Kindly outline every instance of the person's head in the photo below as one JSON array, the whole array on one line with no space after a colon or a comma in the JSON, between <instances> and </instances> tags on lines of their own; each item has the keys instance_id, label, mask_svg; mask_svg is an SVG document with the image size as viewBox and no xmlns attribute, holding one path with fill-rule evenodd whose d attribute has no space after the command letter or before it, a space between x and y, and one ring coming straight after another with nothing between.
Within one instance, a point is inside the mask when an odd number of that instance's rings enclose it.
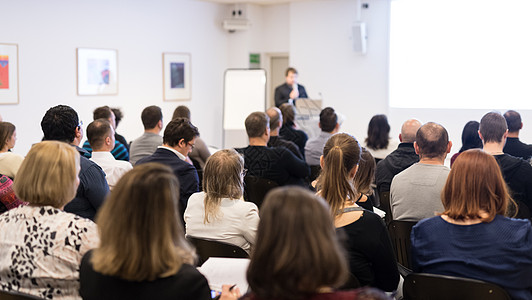
<instances>
[{"instance_id":1,"label":"person's head","mask_svg":"<svg viewBox=\"0 0 532 300\"><path fill-rule=\"evenodd\" d=\"M294 105L288 103L284 103L279 107L282 113L283 125L290 126L294 125L295 119L295 114L296 114Z\"/></svg>"},{"instance_id":2,"label":"person's head","mask_svg":"<svg viewBox=\"0 0 532 300\"><path fill-rule=\"evenodd\" d=\"M219 206L222 198L237 199L242 199L244 187L243 181L244 167L244 158L233 149L224 149L216 152L207 159L203 174L203 190L206 195L204 200L205 204L205 213L204 224L214 220L218 217Z\"/></svg>"},{"instance_id":3,"label":"person's head","mask_svg":"<svg viewBox=\"0 0 532 300\"><path fill-rule=\"evenodd\" d=\"M505 142L508 131L507 123L505 118L498 112L489 112L483 116L480 122L479 129L479 133L480 137L484 144L487 143L501 143Z\"/></svg>"},{"instance_id":4,"label":"person's head","mask_svg":"<svg viewBox=\"0 0 532 300\"><path fill-rule=\"evenodd\" d=\"M513 133L517 132L521 129L523 125L520 114L516 111L512 110L508 110L508 111L504 113L504 119L505 117L507 123L508 131Z\"/></svg>"},{"instance_id":5,"label":"person's head","mask_svg":"<svg viewBox=\"0 0 532 300\"><path fill-rule=\"evenodd\" d=\"M369 123L367 133L368 135L365 141L368 148L376 150L381 149L387 149L389 142L390 135L389 137L390 127L387 117L383 114L379 114L372 117Z\"/></svg>"},{"instance_id":6,"label":"person's head","mask_svg":"<svg viewBox=\"0 0 532 300\"><path fill-rule=\"evenodd\" d=\"M173 148L185 156L187 156L191 152L194 147L196 138L199 136L199 131L188 119L184 118L178 118L168 123L165 129L163 137L163 144L172 148Z\"/></svg>"},{"instance_id":7,"label":"person's head","mask_svg":"<svg viewBox=\"0 0 532 300\"><path fill-rule=\"evenodd\" d=\"M33 146L28 153L18 170L16 179L14 182L14 190L18 198L33 205L40 206L51 206L57 208L62 208L75 197L79 182L78 174L80 170L80 159L79 154L75 148L63 142L55 141L43 141Z\"/></svg>"},{"instance_id":8,"label":"person's head","mask_svg":"<svg viewBox=\"0 0 532 300\"><path fill-rule=\"evenodd\" d=\"M461 220L479 218L484 222L490 222L497 214L504 215L506 211L510 197L498 164L493 156L479 149L471 149L465 151L457 157L449 174L441 195L443 205L445 210L442 214L444 214L455 220Z\"/></svg>"},{"instance_id":9,"label":"person's head","mask_svg":"<svg viewBox=\"0 0 532 300\"><path fill-rule=\"evenodd\" d=\"M419 128L416 135L416 140L414 144L415 149L417 154L419 155L420 159L444 159L447 153L449 153L452 146L452 144L449 140L447 131L442 125L432 122L428 122Z\"/></svg>"},{"instance_id":10,"label":"person's head","mask_svg":"<svg viewBox=\"0 0 532 300\"><path fill-rule=\"evenodd\" d=\"M113 127L115 130L117 125L116 120L115 114L109 106L103 106L96 108L93 112L93 120L102 119L107 119Z\"/></svg>"},{"instance_id":11,"label":"person's head","mask_svg":"<svg viewBox=\"0 0 532 300\"><path fill-rule=\"evenodd\" d=\"M272 132L276 131L281 128L283 123L283 119L282 114L280 109L276 107L270 107L266 112L270 120L269 127L270 125L270 131Z\"/></svg>"},{"instance_id":12,"label":"person's head","mask_svg":"<svg viewBox=\"0 0 532 300\"><path fill-rule=\"evenodd\" d=\"M179 199L179 181L169 167L156 163L146 163L134 168L123 176L118 182L113 191L100 209L96 219L100 234L100 247L95 249L91 260L95 270L105 275L113 276L132 281L149 281L175 274L185 262L192 263L194 258L193 253L185 239L179 215L178 205Z\"/></svg>"},{"instance_id":13,"label":"person's head","mask_svg":"<svg viewBox=\"0 0 532 300\"><path fill-rule=\"evenodd\" d=\"M399 138L402 143L411 143L415 142L416 136L416 134L418 130L422 125L420 121L416 119L410 119L406 121L402 124L401 131Z\"/></svg>"},{"instance_id":14,"label":"person's head","mask_svg":"<svg viewBox=\"0 0 532 300\"><path fill-rule=\"evenodd\" d=\"M354 181L354 185L356 192L361 193L367 195L371 195L373 192L372 183L374 182L375 176L376 165L374 157L372 155L366 148L362 147L361 150L361 156L358 169L355 176Z\"/></svg>"},{"instance_id":15,"label":"person's head","mask_svg":"<svg viewBox=\"0 0 532 300\"><path fill-rule=\"evenodd\" d=\"M52 140L61 141L69 143L73 143L76 138L80 139L82 135L82 125L75 110L68 106L64 105L57 105L57 106L50 108L45 114L41 122L41 126L44 136L43 140Z\"/></svg>"},{"instance_id":16,"label":"person's head","mask_svg":"<svg viewBox=\"0 0 532 300\"><path fill-rule=\"evenodd\" d=\"M479 122L475 121L470 121L468 122L467 122L463 129L461 138L462 140L462 146L459 152L462 152L466 150L477 148L482 148L482 142L480 138L478 133L479 129Z\"/></svg>"},{"instance_id":17,"label":"person's head","mask_svg":"<svg viewBox=\"0 0 532 300\"><path fill-rule=\"evenodd\" d=\"M121 109L117 108L111 108L112 111L115 116L116 127L118 127L119 124L123 117L123 113L122 113Z\"/></svg>"},{"instance_id":18,"label":"person's head","mask_svg":"<svg viewBox=\"0 0 532 300\"><path fill-rule=\"evenodd\" d=\"M319 125L322 131L325 132L331 133L338 130L339 126L338 121L338 117L335 111L332 107L327 107L321 111L319 116L320 118Z\"/></svg>"},{"instance_id":19,"label":"person's head","mask_svg":"<svg viewBox=\"0 0 532 300\"><path fill-rule=\"evenodd\" d=\"M87 128L87 137L90 145L94 151L110 151L114 148L115 140L115 132L109 121L106 119L97 119L89 124Z\"/></svg>"},{"instance_id":20,"label":"person's head","mask_svg":"<svg viewBox=\"0 0 532 300\"><path fill-rule=\"evenodd\" d=\"M157 106L154 105L144 108L141 114L141 119L145 130L148 130L153 129L157 127L162 130L162 121L163 117L161 108Z\"/></svg>"},{"instance_id":21,"label":"person's head","mask_svg":"<svg viewBox=\"0 0 532 300\"><path fill-rule=\"evenodd\" d=\"M348 275L348 265L342 249L337 239L334 226L325 201L311 192L298 187L282 187L271 191L266 197L260 212L260 219L255 244L252 250L251 259L247 273L247 277L251 290L261 299L302 299L318 292L320 288L327 287L335 288L344 283Z\"/></svg>"},{"instance_id":22,"label":"person's head","mask_svg":"<svg viewBox=\"0 0 532 300\"><path fill-rule=\"evenodd\" d=\"M191 113L188 107L183 105L176 107L176 109L174 111L172 118L172 120L179 118L186 118L190 120L191 118Z\"/></svg>"},{"instance_id":23,"label":"person's head","mask_svg":"<svg viewBox=\"0 0 532 300\"><path fill-rule=\"evenodd\" d=\"M13 148L15 146L16 140L16 127L12 123L0 121L0 151L6 151Z\"/></svg>"},{"instance_id":24,"label":"person's head","mask_svg":"<svg viewBox=\"0 0 532 300\"><path fill-rule=\"evenodd\" d=\"M291 67L289 67L285 72L285 76L286 84L290 85L291 86L296 83L297 83L297 79L298 73L296 69Z\"/></svg>"},{"instance_id":25,"label":"person's head","mask_svg":"<svg viewBox=\"0 0 532 300\"><path fill-rule=\"evenodd\" d=\"M327 201L330 206L332 215L336 217L343 208L347 199L356 199L357 194L354 188L353 182L358 166L360 160L361 152L360 146L357 140L351 135L344 133L341 133L331 136L323 148L323 154L320 158L320 163L322 170L318 179L318 188L322 197Z\"/></svg>"},{"instance_id":26,"label":"person's head","mask_svg":"<svg viewBox=\"0 0 532 300\"><path fill-rule=\"evenodd\" d=\"M252 112L245 120L245 124L246 132L249 138L262 138L268 140L269 138L270 128L269 126L270 120L267 114L263 112Z\"/></svg>"}]
</instances>

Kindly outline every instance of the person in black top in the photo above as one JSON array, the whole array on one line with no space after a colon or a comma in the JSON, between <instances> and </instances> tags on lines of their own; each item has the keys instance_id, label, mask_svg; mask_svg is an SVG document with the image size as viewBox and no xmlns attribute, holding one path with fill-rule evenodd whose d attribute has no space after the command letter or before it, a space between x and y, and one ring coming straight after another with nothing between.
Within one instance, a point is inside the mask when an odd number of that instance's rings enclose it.
<instances>
[{"instance_id":1,"label":"person in black top","mask_svg":"<svg viewBox=\"0 0 532 300\"><path fill-rule=\"evenodd\" d=\"M129 144L125 138L125 137L116 132L116 129L118 126L123 117L123 115L122 111L118 108L111 108L111 109L115 116L115 119L116 125L114 129L115 129L115 139L124 145L128 151L129 153Z\"/></svg>"},{"instance_id":2,"label":"person in black top","mask_svg":"<svg viewBox=\"0 0 532 300\"><path fill-rule=\"evenodd\" d=\"M275 94L274 98L276 107L280 107L284 103L289 103L295 105L295 100L299 98L308 98L305 88L297 83L297 79L298 73L296 69L291 67L286 70L285 75L286 82L275 89Z\"/></svg>"},{"instance_id":3,"label":"person in black top","mask_svg":"<svg viewBox=\"0 0 532 300\"><path fill-rule=\"evenodd\" d=\"M305 161L297 157L290 151L284 147L271 148L267 146L270 132L269 123L269 117L263 112L253 112L245 120L246 131L249 139L249 146L245 148L235 149L240 153L244 155L245 165L249 175L269 179L274 181L281 185L305 185L304 179L309 175L309 168Z\"/></svg>"},{"instance_id":4,"label":"person in black top","mask_svg":"<svg viewBox=\"0 0 532 300\"><path fill-rule=\"evenodd\" d=\"M517 157L519 157L529 161L532 156L532 145L523 143L519 139L519 131L522 129L523 125L520 114L517 111L509 110L503 115L506 120L508 128L508 136L503 151L507 154Z\"/></svg>"},{"instance_id":5,"label":"person in black top","mask_svg":"<svg viewBox=\"0 0 532 300\"><path fill-rule=\"evenodd\" d=\"M305 146L308 139L307 134L303 131L296 128L295 121L295 117L296 111L294 106L290 104L284 104L280 106L281 113L282 111L283 124L279 132L281 138L294 142L298 147L304 158Z\"/></svg>"},{"instance_id":6,"label":"person in black top","mask_svg":"<svg viewBox=\"0 0 532 300\"><path fill-rule=\"evenodd\" d=\"M297 145L293 142L286 140L279 137L279 132L282 127L283 121L281 110L275 107L272 107L266 111L266 112L270 119L270 138L268 142L268 147L285 147L295 154L298 158L302 159L304 158Z\"/></svg>"}]
</instances>

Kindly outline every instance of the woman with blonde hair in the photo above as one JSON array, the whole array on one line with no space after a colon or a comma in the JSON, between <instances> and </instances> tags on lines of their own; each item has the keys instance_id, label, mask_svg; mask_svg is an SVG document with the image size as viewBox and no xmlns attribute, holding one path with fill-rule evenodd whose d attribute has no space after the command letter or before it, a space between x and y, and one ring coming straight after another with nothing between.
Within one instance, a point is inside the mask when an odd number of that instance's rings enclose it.
<instances>
[{"instance_id":1,"label":"woman with blonde hair","mask_svg":"<svg viewBox=\"0 0 532 300\"><path fill-rule=\"evenodd\" d=\"M96 225L91 221L63 211L63 207L74 198L79 183L80 157L75 148L65 143L54 141L45 141L32 146L20 168L14 186L15 193L22 200L31 204L12 209L0 215L0 289L10 291L16 291L49 299L79 299L79 265L83 256L88 250L97 246L99 241Z\"/></svg>"},{"instance_id":2,"label":"woman with blonde hair","mask_svg":"<svg viewBox=\"0 0 532 300\"><path fill-rule=\"evenodd\" d=\"M330 207L330 212L337 230L346 234L346 248L348 253L350 270L363 286L367 285L376 287L386 291L392 291L396 289L399 281L399 276L395 257L389 236L386 228L379 216L358 206L356 202L358 194L354 186L354 181L361 155L361 149L357 140L349 134L339 133L331 137L326 144L320 162L322 169L318 182L318 193L326 200Z\"/></svg>"},{"instance_id":3,"label":"woman with blonde hair","mask_svg":"<svg viewBox=\"0 0 532 300\"><path fill-rule=\"evenodd\" d=\"M211 299L209 287L205 278L192 266L195 256L191 248L184 237L178 212L179 182L169 167L156 163L147 163L136 167L121 178L100 210L96 220L100 232L101 242L99 247L87 253L83 258L80 269L80 294L84 300L127 299Z\"/></svg>"},{"instance_id":4,"label":"woman with blonde hair","mask_svg":"<svg viewBox=\"0 0 532 300\"><path fill-rule=\"evenodd\" d=\"M503 287L513 299L532 299L532 228L529 220L505 218L510 197L498 164L493 156L479 149L471 149L461 153L454 162L441 195L444 210L441 215L420 221L412 230L412 255L414 271L471 278L491 282Z\"/></svg>"},{"instance_id":5,"label":"woman with blonde hair","mask_svg":"<svg viewBox=\"0 0 532 300\"><path fill-rule=\"evenodd\" d=\"M219 151L210 156L205 166L203 181L203 191L192 195L189 199L184 215L187 236L225 242L236 245L249 252L254 242L259 219L257 206L253 203L243 201L243 179L245 175L244 158L233 149Z\"/></svg>"},{"instance_id":6,"label":"woman with blonde hair","mask_svg":"<svg viewBox=\"0 0 532 300\"><path fill-rule=\"evenodd\" d=\"M24 159L24 157L18 154L8 151L15 147L16 139L16 127L12 123L6 122L0 122L0 174L4 175L12 179L14 179Z\"/></svg>"}]
</instances>

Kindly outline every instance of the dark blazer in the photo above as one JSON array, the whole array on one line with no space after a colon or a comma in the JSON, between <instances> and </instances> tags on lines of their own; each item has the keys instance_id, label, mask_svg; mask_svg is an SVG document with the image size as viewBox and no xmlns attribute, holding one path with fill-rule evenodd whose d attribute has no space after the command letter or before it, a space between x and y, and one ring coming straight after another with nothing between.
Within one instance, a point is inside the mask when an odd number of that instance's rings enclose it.
<instances>
[{"instance_id":1,"label":"dark blazer","mask_svg":"<svg viewBox=\"0 0 532 300\"><path fill-rule=\"evenodd\" d=\"M280 107L283 103L287 103L290 98L290 96L289 96L293 89L293 87L288 85L289 84L284 83L276 88L275 91L275 97L274 95L275 103L276 107ZM308 96L305 89L303 85L298 84L298 88L299 96L298 98L308 98ZM294 104L295 106L295 101Z\"/></svg>"},{"instance_id":2,"label":"dark blazer","mask_svg":"<svg viewBox=\"0 0 532 300\"><path fill-rule=\"evenodd\" d=\"M183 212L187 205L189 197L194 193L198 192L199 180L197 172L194 166L182 160L174 153L167 149L159 148L151 155L140 160L135 164L138 165L150 162L157 162L169 166L177 177L180 185L180 197L181 209Z\"/></svg>"}]
</instances>

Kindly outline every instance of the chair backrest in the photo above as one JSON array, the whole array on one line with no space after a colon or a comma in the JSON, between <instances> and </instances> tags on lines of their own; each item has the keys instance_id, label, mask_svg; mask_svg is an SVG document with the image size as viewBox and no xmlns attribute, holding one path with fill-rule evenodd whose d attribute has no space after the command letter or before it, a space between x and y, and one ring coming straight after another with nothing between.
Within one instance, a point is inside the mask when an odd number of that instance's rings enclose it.
<instances>
[{"instance_id":1,"label":"chair backrest","mask_svg":"<svg viewBox=\"0 0 532 300\"><path fill-rule=\"evenodd\" d=\"M393 220L392 212L391 211L390 193L391 192L388 191L384 192L379 192L379 200L380 204L379 208L385 212L386 213L385 218L385 223L388 224Z\"/></svg>"},{"instance_id":2,"label":"chair backrest","mask_svg":"<svg viewBox=\"0 0 532 300\"><path fill-rule=\"evenodd\" d=\"M41 300L43 299L32 295L30 295L12 291L4 291L0 290L0 300Z\"/></svg>"},{"instance_id":3,"label":"chair backrest","mask_svg":"<svg viewBox=\"0 0 532 300\"><path fill-rule=\"evenodd\" d=\"M421 273L412 273L406 277L403 286L403 296L405 300L422 300L426 299L435 300L444 300L451 299L456 300L469 299L496 300L502 300L511 299L507 292L502 288L494 284L478 280L458 277Z\"/></svg>"},{"instance_id":4,"label":"chair backrest","mask_svg":"<svg viewBox=\"0 0 532 300\"><path fill-rule=\"evenodd\" d=\"M388 226L388 230L395 252L396 258L398 263L407 268L412 270L411 257L411 244L410 235L412 228L416 223L412 221L404 221L392 220Z\"/></svg>"},{"instance_id":5,"label":"chair backrest","mask_svg":"<svg viewBox=\"0 0 532 300\"><path fill-rule=\"evenodd\" d=\"M268 192L272 189L279 186L275 181L250 175L246 175L244 179L244 200L254 203L260 208L265 197Z\"/></svg>"},{"instance_id":6,"label":"chair backrest","mask_svg":"<svg viewBox=\"0 0 532 300\"><path fill-rule=\"evenodd\" d=\"M319 176L321 172L321 166L319 165L311 165L310 168L311 173L310 174L310 182L311 182L317 179Z\"/></svg>"},{"instance_id":7,"label":"chair backrest","mask_svg":"<svg viewBox=\"0 0 532 300\"><path fill-rule=\"evenodd\" d=\"M187 240L194 246L199 257L198 265L202 264L210 257L217 257L240 258L249 258L248 253L238 246L218 241L207 240L205 239L187 236Z\"/></svg>"}]
</instances>

